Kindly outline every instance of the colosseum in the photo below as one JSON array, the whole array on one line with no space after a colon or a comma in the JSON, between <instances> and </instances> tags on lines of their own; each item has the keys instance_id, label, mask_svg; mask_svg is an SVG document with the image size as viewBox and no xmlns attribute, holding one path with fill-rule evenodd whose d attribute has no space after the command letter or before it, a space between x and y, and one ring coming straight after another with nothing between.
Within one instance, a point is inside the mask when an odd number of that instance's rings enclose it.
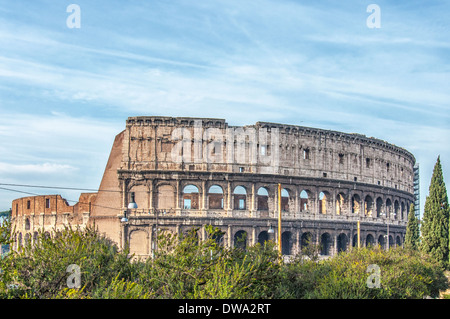
<instances>
[{"instance_id":1,"label":"colosseum","mask_svg":"<svg viewBox=\"0 0 450 319\"><path fill-rule=\"evenodd\" d=\"M71 206L59 195L20 198L12 202L12 219L17 231L16 247L26 241L33 241L38 230L50 232L66 225L93 225L122 248L128 246L136 256L149 257L154 252L158 230L182 234L195 227L200 240L206 236L205 226L210 225L220 228L224 235L218 241L227 247L252 245L272 239L280 243L283 255L296 255L309 242L317 244L323 256L332 255L358 245L365 246L379 244L383 247L403 245L410 204L414 202L413 179L414 156L406 150L381 140L361 135L300 126L262 122L242 127L229 125L224 119L148 116L127 118L125 130L116 135L98 192L81 194L78 204ZM278 220L279 212L281 216L280 233Z\"/></svg>"}]
</instances>

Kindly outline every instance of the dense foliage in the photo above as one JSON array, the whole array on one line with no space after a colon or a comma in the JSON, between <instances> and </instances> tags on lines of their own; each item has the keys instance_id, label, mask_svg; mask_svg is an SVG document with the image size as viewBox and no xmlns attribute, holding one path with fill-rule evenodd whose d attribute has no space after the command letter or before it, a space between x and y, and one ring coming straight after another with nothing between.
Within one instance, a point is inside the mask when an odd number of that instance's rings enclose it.
<instances>
[{"instance_id":1,"label":"dense foliage","mask_svg":"<svg viewBox=\"0 0 450 319\"><path fill-rule=\"evenodd\" d=\"M415 212L414 205L415 204L411 203L409 213L404 245L406 248L415 250L419 248L420 244L420 232L419 221L416 217Z\"/></svg>"},{"instance_id":2,"label":"dense foliage","mask_svg":"<svg viewBox=\"0 0 450 319\"><path fill-rule=\"evenodd\" d=\"M314 254L300 256L288 263L280 259L272 242L243 249L227 249L218 244L219 230L208 227L208 240L198 241L194 231L181 239L167 232L158 235L158 249L153 259L138 260L124 251L119 251L115 245L92 229L82 230L67 229L57 232L54 237L48 238L40 233L38 243L33 246L29 245L17 252L12 252L0 260L0 298L217 298L422 298L426 296L437 297L440 290L447 290L447 281L441 268L420 251L401 249L392 249L387 252L378 248L368 249L355 249L326 260L318 260ZM71 264L79 265L81 288L72 288L67 284L70 273L66 271ZM369 288L367 282L370 274L366 271L371 263L380 267L379 288Z\"/></svg>"},{"instance_id":3,"label":"dense foliage","mask_svg":"<svg viewBox=\"0 0 450 319\"><path fill-rule=\"evenodd\" d=\"M443 268L448 267L449 249L449 208L446 188L439 156L434 167L429 189L429 194L426 198L421 228L422 237L421 240L421 249L426 253L430 255L438 261Z\"/></svg>"}]
</instances>

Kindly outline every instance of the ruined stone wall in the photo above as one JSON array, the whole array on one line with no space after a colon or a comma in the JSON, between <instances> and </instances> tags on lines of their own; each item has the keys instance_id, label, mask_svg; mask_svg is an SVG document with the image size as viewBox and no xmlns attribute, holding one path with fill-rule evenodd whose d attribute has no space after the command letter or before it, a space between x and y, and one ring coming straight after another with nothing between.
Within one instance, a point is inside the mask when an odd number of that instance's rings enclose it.
<instances>
[{"instance_id":1,"label":"ruined stone wall","mask_svg":"<svg viewBox=\"0 0 450 319\"><path fill-rule=\"evenodd\" d=\"M83 193L76 204L72 206L60 195L49 195L26 197L14 200L12 204L12 216L11 214L12 229L15 230L15 240L14 249L28 242L32 242L36 239L39 232L48 233L50 234L65 227L79 227L83 228L87 225L92 207L97 195L96 193Z\"/></svg>"},{"instance_id":2,"label":"ruined stone wall","mask_svg":"<svg viewBox=\"0 0 450 319\"><path fill-rule=\"evenodd\" d=\"M265 239L269 228L277 228L278 200L277 188L280 183L283 190L281 201L285 252L291 254L299 251L306 235L312 236L312 241L329 248L323 254L331 254L355 245L356 222L361 221L361 244L387 244L386 228L389 223L390 246L403 244L409 205L413 200L412 192L414 156L406 150L383 141L365 136L305 127L262 122L242 127L229 126L223 119L174 118L170 117L134 117L128 119L121 147L122 157L117 171L123 209L128 219L114 235L122 245L129 244L138 255L149 256L155 244L156 231L161 229L181 234L194 227L199 228L199 238L204 238L204 225L213 224L224 231L223 244L233 246L238 234L246 233L249 245ZM129 210L125 209L132 198L137 203L138 209Z\"/></svg>"},{"instance_id":3,"label":"ruined stone wall","mask_svg":"<svg viewBox=\"0 0 450 319\"><path fill-rule=\"evenodd\" d=\"M136 170L202 171L235 173L240 172L259 174L276 174L295 177L328 178L334 180L352 181L397 189L413 193L413 168L415 161L414 156L406 150L375 138L369 138L359 134L352 134L298 126L259 122L254 125L242 127L231 127L222 119L205 119L158 117L136 117L128 119L123 145L121 169Z\"/></svg>"},{"instance_id":4,"label":"ruined stone wall","mask_svg":"<svg viewBox=\"0 0 450 319\"><path fill-rule=\"evenodd\" d=\"M188 232L192 228L198 229L198 239L206 238L205 226L213 225L224 231L219 243L231 247L238 244L240 236L245 235L247 246L270 239L281 240L284 254L291 255L299 252L307 241L323 246L322 255L331 255L356 245L357 222L361 225L361 245L377 244L389 246L403 244L409 207L413 200L413 167L416 159L410 152L381 140L360 135L298 126L261 122L243 127L229 126L223 119L150 116L128 118L125 130L115 137L98 193L88 200L80 198L80 203L90 201L90 207L70 206L59 197L57 207L44 208L46 197L24 198L13 202L13 220L24 236L43 226L46 230L52 227L65 224L71 219L74 223L94 225L103 234L117 243L120 248L127 246L138 256L150 257L156 248L157 231L168 231L179 234ZM277 238L278 206L282 209L282 238ZM129 202L137 202L138 209L128 209ZM278 184L281 189L281 203L278 202ZM22 208L29 202L32 208Z\"/></svg>"}]
</instances>

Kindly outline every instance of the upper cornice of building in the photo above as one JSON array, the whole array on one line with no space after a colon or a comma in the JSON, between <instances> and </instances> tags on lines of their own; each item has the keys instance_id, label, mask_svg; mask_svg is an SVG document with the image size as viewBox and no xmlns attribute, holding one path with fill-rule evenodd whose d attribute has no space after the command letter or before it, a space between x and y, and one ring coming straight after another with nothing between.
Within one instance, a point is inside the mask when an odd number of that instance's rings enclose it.
<instances>
[{"instance_id":1,"label":"upper cornice of building","mask_svg":"<svg viewBox=\"0 0 450 319\"><path fill-rule=\"evenodd\" d=\"M164 126L193 126L197 123L201 123L202 127L207 128L211 127L224 129L228 128L247 127L257 127L269 129L278 128L280 133L289 134L303 134L344 141L351 143L363 143L372 146L396 152L410 158L414 164L416 161L414 155L410 152L403 148L395 145L383 140L373 137L367 137L366 135L357 133L348 133L337 131L296 125L284 124L269 122L257 122L253 125L235 126L228 125L225 119L213 118L187 117L155 116L138 116L134 117L129 117L126 122L127 126L139 125Z\"/></svg>"}]
</instances>

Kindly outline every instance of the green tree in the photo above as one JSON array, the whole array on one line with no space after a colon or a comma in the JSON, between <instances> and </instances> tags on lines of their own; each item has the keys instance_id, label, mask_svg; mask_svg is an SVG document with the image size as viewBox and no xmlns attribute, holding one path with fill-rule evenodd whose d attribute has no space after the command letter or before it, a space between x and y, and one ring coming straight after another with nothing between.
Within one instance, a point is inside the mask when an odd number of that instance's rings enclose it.
<instances>
[{"instance_id":1,"label":"green tree","mask_svg":"<svg viewBox=\"0 0 450 319\"><path fill-rule=\"evenodd\" d=\"M449 254L449 212L448 199L439 156L434 168L429 189L429 194L426 199L423 218L422 221L422 232L421 249L426 253L430 255L437 260L441 267L447 267Z\"/></svg>"},{"instance_id":2,"label":"green tree","mask_svg":"<svg viewBox=\"0 0 450 319\"><path fill-rule=\"evenodd\" d=\"M55 232L51 237L42 232L38 234L35 244L27 243L16 251L12 250L8 255L0 259L0 298L52 298L66 288L72 288L67 284L70 274L67 269L71 265L78 265L80 272L80 279L81 289L78 297L89 295L96 296L98 290L102 291L115 279L117 284L123 278L129 278L131 269L127 251L119 252L114 243L102 236L96 230L88 228L84 230L67 228Z\"/></svg>"},{"instance_id":3,"label":"green tree","mask_svg":"<svg viewBox=\"0 0 450 319\"><path fill-rule=\"evenodd\" d=\"M408 218L408 222L407 227L405 239L405 247L410 249L417 250L419 247L420 234L419 231L419 222L415 215L414 206L414 204L411 204Z\"/></svg>"},{"instance_id":4,"label":"green tree","mask_svg":"<svg viewBox=\"0 0 450 319\"><path fill-rule=\"evenodd\" d=\"M3 245L9 245L11 242L11 217L10 212L4 212L0 213L0 246Z\"/></svg>"}]
</instances>

